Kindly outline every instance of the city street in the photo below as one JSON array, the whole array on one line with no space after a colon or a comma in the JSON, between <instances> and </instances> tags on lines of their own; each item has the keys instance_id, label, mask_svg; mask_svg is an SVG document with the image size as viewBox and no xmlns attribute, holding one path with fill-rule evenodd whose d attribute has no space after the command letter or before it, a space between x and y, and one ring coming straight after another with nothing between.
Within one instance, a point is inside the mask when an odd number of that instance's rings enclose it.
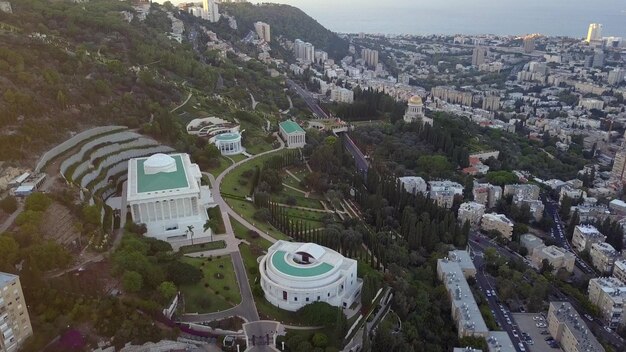
<instances>
[{"instance_id":1,"label":"city street","mask_svg":"<svg viewBox=\"0 0 626 352\"><path fill-rule=\"evenodd\" d=\"M477 282L482 292L486 294L486 290L495 290L495 281L483 272L484 260L482 256L486 248L494 248L500 256L510 261L516 258L522 258L519 254L513 252L482 236L475 231L470 234L469 246L471 251L474 256L474 264L477 269ZM587 318L586 322L589 328L598 339L606 341L619 351L626 350L624 342L615 332L609 332L604 329L604 325L598 318L590 322ZM497 295L493 295L487 298L490 308L495 314L496 320L501 327L508 332L514 342L520 341L512 335L512 331L515 327L515 322L511 319L512 325L507 329L507 323L505 314L510 317L509 309L504 305L505 312L503 312L497 301ZM552 285L552 295L559 300L569 302L578 312L581 315L588 314L577 301L572 299L554 285ZM519 330L515 329L518 334L519 336Z\"/></svg>"},{"instance_id":2,"label":"city street","mask_svg":"<svg viewBox=\"0 0 626 352\"><path fill-rule=\"evenodd\" d=\"M595 270L585 263L571 247L569 242L566 237L566 233L563 228L561 219L558 211L559 209L558 203L554 202L550 200L545 200L545 209L548 214L554 219L554 224L551 230L551 234L555 241L556 241L557 245L570 251L576 255L576 267L580 269L584 273L590 275L596 276Z\"/></svg>"},{"instance_id":3,"label":"city street","mask_svg":"<svg viewBox=\"0 0 626 352\"><path fill-rule=\"evenodd\" d=\"M302 98L313 113L317 118L323 119L330 118L323 109L317 104L317 99L312 96L310 92L307 91L291 79L287 79L287 85L293 90Z\"/></svg>"},{"instance_id":4,"label":"city street","mask_svg":"<svg viewBox=\"0 0 626 352\"><path fill-rule=\"evenodd\" d=\"M485 296L491 311L494 316L496 321L503 331L507 332L517 351L522 351L519 345L522 341L519 337L517 326L507 306L499 301L495 288L495 280L483 271L485 265L483 255L485 249L492 246L486 245L482 245L482 239L480 242L474 241L469 242L474 264L477 270L476 277L476 282L482 292ZM499 247L494 247L497 251Z\"/></svg>"}]
</instances>

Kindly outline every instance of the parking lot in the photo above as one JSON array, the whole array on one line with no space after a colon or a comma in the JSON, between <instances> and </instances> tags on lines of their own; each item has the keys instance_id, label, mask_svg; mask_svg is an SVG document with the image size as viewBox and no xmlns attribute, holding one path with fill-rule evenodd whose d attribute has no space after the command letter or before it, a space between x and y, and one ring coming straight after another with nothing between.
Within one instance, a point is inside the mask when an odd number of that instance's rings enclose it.
<instances>
[{"instance_id":1,"label":"parking lot","mask_svg":"<svg viewBox=\"0 0 626 352\"><path fill-rule=\"evenodd\" d=\"M562 351L561 348L553 348L546 342L546 338L551 336L548 334L541 334L542 330L547 332L547 327L543 328L535 326L539 323L547 324L546 320L534 320L533 318L541 316L539 313L513 313L514 320L517 322L520 338L523 338L523 333L526 333L532 341L532 344L526 343L528 352L557 352Z\"/></svg>"}]
</instances>

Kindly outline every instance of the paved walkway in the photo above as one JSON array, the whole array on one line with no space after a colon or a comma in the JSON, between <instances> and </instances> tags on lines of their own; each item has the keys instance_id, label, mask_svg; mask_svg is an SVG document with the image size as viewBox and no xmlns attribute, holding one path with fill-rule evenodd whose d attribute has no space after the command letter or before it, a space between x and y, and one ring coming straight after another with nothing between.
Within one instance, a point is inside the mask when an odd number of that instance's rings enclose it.
<instances>
[{"instance_id":1,"label":"paved walkway","mask_svg":"<svg viewBox=\"0 0 626 352\"><path fill-rule=\"evenodd\" d=\"M276 239L267 234L264 230L259 229L250 223L238 214L226 203L221 195L220 190L221 183L225 176L241 165L264 155L277 152L278 151L284 149L285 145L283 141L275 134L280 144L279 148L271 150L258 154L254 155L251 157L240 161L230 166L215 178L211 174L205 173L210 180L212 185L213 198L223 212L225 212L250 230L257 232L260 236L272 243L276 243ZM226 218L223 214L223 218Z\"/></svg>"},{"instance_id":2,"label":"paved walkway","mask_svg":"<svg viewBox=\"0 0 626 352\"><path fill-rule=\"evenodd\" d=\"M172 113L177 110L183 106L189 101L192 96L192 92L191 91L185 101L176 107L171 110L170 113ZM187 81L183 82L186 83L186 82Z\"/></svg>"},{"instance_id":3,"label":"paved walkway","mask_svg":"<svg viewBox=\"0 0 626 352\"><path fill-rule=\"evenodd\" d=\"M310 192L307 192L299 189L295 187L289 185L285 183L282 183L283 185L284 186L291 189L295 191L303 194L305 198L309 198Z\"/></svg>"},{"instance_id":4,"label":"paved walkway","mask_svg":"<svg viewBox=\"0 0 626 352\"><path fill-rule=\"evenodd\" d=\"M286 169L287 170L285 170L287 174L288 174L292 177L299 182L301 182L301 179L299 178L294 174L290 171Z\"/></svg>"},{"instance_id":5,"label":"paved walkway","mask_svg":"<svg viewBox=\"0 0 626 352\"><path fill-rule=\"evenodd\" d=\"M313 212L325 213L329 213L333 214L336 213L340 213L338 212L333 210L321 209L311 208L307 207L297 206L280 203L271 202L274 204L278 205L282 207L296 209L308 211Z\"/></svg>"}]
</instances>

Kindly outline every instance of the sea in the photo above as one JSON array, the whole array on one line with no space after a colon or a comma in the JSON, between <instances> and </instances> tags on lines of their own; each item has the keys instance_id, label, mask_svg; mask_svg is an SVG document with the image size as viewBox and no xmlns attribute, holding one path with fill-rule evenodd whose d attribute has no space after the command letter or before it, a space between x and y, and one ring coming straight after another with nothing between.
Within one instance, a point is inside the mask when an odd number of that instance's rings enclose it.
<instances>
[{"instance_id":1,"label":"sea","mask_svg":"<svg viewBox=\"0 0 626 352\"><path fill-rule=\"evenodd\" d=\"M301 9L327 28L335 32L352 33L412 34L417 35L442 34L478 34L519 35L537 33L552 36L567 36L577 38L585 38L589 23L602 23L604 36L626 37L626 0L386 0L266 0L265 2L276 2L292 5Z\"/></svg>"}]
</instances>

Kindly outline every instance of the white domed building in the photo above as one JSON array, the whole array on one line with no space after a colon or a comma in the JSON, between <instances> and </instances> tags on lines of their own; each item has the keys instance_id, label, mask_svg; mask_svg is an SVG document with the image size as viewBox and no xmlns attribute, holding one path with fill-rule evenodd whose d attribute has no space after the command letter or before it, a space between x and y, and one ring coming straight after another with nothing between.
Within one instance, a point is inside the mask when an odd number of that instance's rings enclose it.
<instances>
[{"instance_id":1,"label":"white domed building","mask_svg":"<svg viewBox=\"0 0 626 352\"><path fill-rule=\"evenodd\" d=\"M260 262L261 286L268 301L277 307L286 310L295 311L308 304L319 301L338 307L348 308L359 298L363 281L357 277L357 261L343 256L334 250L312 243L303 243L289 242L281 240L273 244Z\"/></svg>"},{"instance_id":2,"label":"white domed building","mask_svg":"<svg viewBox=\"0 0 626 352\"><path fill-rule=\"evenodd\" d=\"M422 99L419 95L413 95L408 101L408 106L406 112L404 116L404 121L408 123L416 121L421 120L423 124L429 124L431 127L433 124L433 119L429 118L424 115L424 105Z\"/></svg>"},{"instance_id":3,"label":"white domed building","mask_svg":"<svg viewBox=\"0 0 626 352\"><path fill-rule=\"evenodd\" d=\"M128 177L126 198L134 223L145 224L147 229L146 236L168 241L207 237L211 236L211 230L204 231L204 225L208 219L207 208L214 204L209 188L201 185L201 173L198 165L191 163L189 154L174 154L168 155L159 153L148 157L129 159L128 164Z\"/></svg>"},{"instance_id":4,"label":"white domed building","mask_svg":"<svg viewBox=\"0 0 626 352\"><path fill-rule=\"evenodd\" d=\"M214 144L220 151L222 155L234 155L243 153L245 151L242 145L242 135L238 132L230 132L226 133L219 134L212 138Z\"/></svg>"}]
</instances>

